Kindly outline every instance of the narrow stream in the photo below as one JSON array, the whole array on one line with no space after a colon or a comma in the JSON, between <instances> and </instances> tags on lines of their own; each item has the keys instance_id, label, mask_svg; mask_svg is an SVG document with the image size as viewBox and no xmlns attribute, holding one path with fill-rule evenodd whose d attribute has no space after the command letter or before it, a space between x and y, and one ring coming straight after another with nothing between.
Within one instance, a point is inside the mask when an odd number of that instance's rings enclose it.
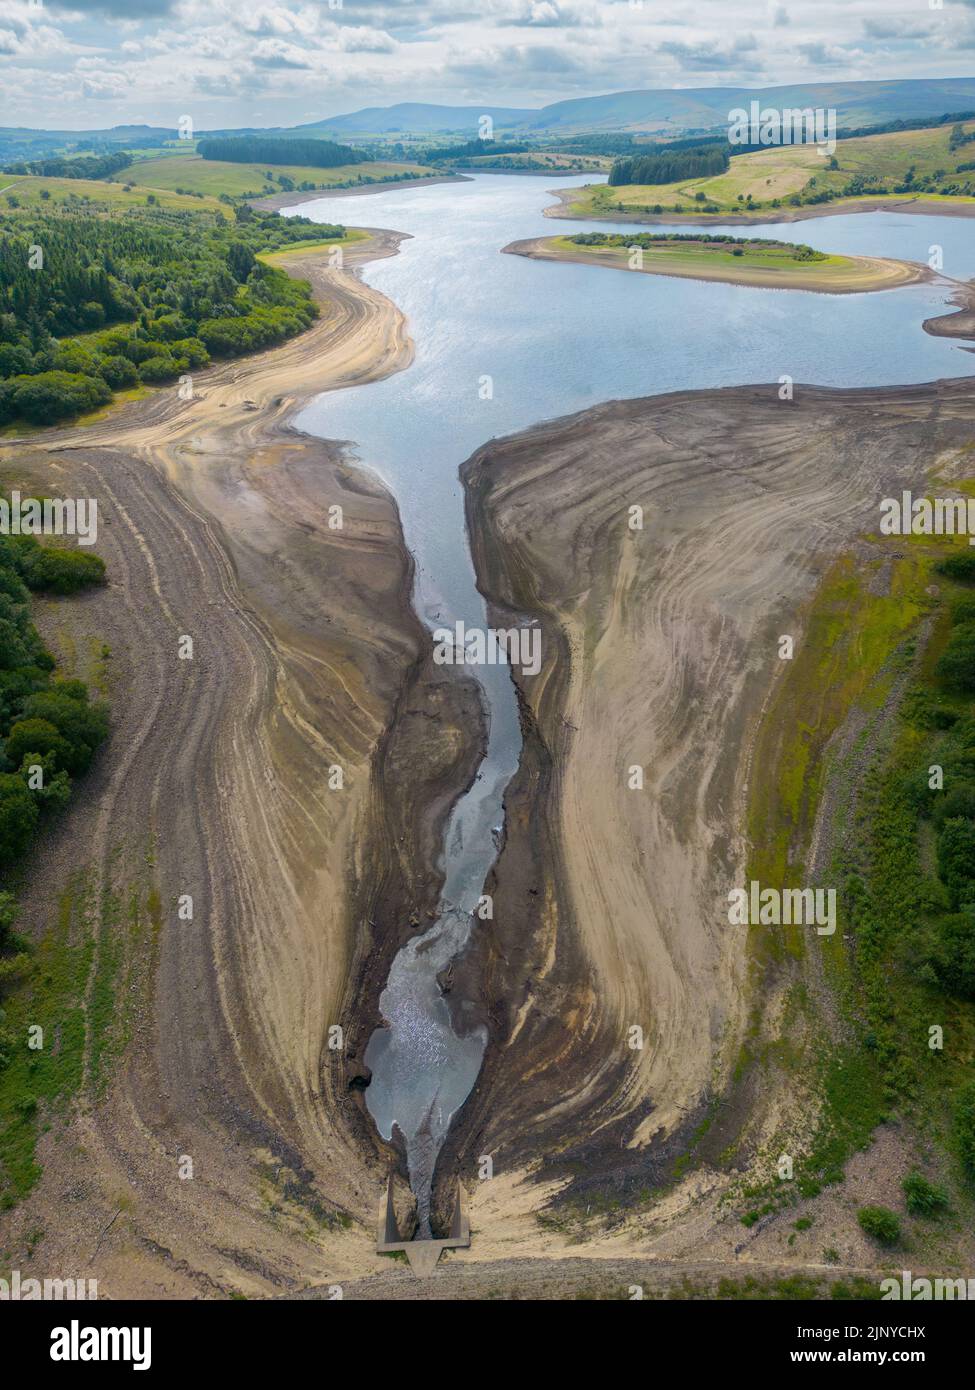
<instances>
[{"instance_id":1,"label":"narrow stream","mask_svg":"<svg viewBox=\"0 0 975 1390\"><path fill-rule=\"evenodd\" d=\"M822 385L863 386L915 382L975 372L975 356L921 331L921 321L944 310L945 290L927 284L873 295L829 296L632 275L595 267L547 264L497 254L512 239L590 230L628 230L603 223L553 221L542 216L554 178L482 175L468 182L313 202L288 210L315 220L384 227L410 233L397 256L366 266L363 277L402 308L417 349L413 367L382 382L326 393L300 414L299 428L339 441L386 481L398 501L407 543L416 557L416 610L431 629L462 621L468 629L484 629L487 621L471 565L458 467L484 441L603 401L670 391L777 380L781 374ZM489 744L478 778L450 817L443 852L445 882L437 921L398 952L379 1003L386 1026L375 1031L364 1054L373 1076L365 1098L380 1133L389 1140L395 1125L404 1135L422 1235L429 1235L429 1201L435 1164L451 1122L477 1079L487 1038L482 1028L455 1034L436 976L462 950L479 921L472 916L494 858L505 788L517 767L521 744L514 689L505 666L467 667L481 683L489 718ZM960 279L975 276L975 245L964 220L877 213L753 228L752 234L810 243L816 248L927 261L931 245L943 247L945 273ZM556 179L561 188L593 179Z\"/></svg>"}]
</instances>

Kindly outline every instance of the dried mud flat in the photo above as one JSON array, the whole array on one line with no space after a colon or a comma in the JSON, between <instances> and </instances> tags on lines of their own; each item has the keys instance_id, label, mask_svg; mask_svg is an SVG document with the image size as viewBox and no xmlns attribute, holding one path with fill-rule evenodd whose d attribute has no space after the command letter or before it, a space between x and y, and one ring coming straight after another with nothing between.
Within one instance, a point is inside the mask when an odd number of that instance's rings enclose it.
<instances>
[{"instance_id":1,"label":"dried mud flat","mask_svg":"<svg viewBox=\"0 0 975 1390\"><path fill-rule=\"evenodd\" d=\"M767 1218L751 1233L719 1201L734 1180L768 1159L767 1143L784 1129L808 1137L817 1110L814 1090L757 1076L732 1085L751 1006L758 1005L765 1040L784 1037L781 1009L790 971L755 991L745 933L727 924L727 891L746 882L746 811L750 785L770 772L754 762L756 731L783 671L776 642L783 632L802 642L811 598L832 561L877 530L880 500L908 487L923 492L931 469L964 477L975 420L975 397L967 381L882 390L840 391L798 385L794 402L781 401L774 385L613 402L485 446L463 468L479 580L499 622L512 612L536 614L542 626L543 667L535 678L518 673L527 751L509 799L508 832L496 873L494 932L478 936L466 988L483 980L483 1012L493 1032L484 1071L448 1142L447 1161L469 1175L479 1154L492 1154L497 1178L475 1185L471 1214L477 1237L466 1261L643 1253L652 1258L740 1262L782 1243L796 1212ZM861 1201L896 1199L896 1176L909 1164L910 1141L888 1133L853 1161L851 1182L808 1205L821 1232L846 1208L836 1239L847 1267L875 1263L869 1247L850 1235L854 1187ZM679 1156L694 1148L696 1168L681 1180ZM811 987L818 985L815 941L807 953ZM644 1049L629 1049L628 1029L643 1027ZM732 1145L738 1156L731 1170L713 1161ZM627 525L632 505L643 507L644 529ZM644 790L627 785L632 767L644 769Z\"/></svg>"},{"instance_id":2,"label":"dried mud flat","mask_svg":"<svg viewBox=\"0 0 975 1390\"><path fill-rule=\"evenodd\" d=\"M95 944L86 992L90 1004L102 958L118 947L101 905L142 897L148 921L126 933L106 1040L86 1039L83 1074L94 1076L94 1049L119 1048L108 1085L86 1085L76 1118L41 1138L42 1180L27 1200L2 1218L1 1244L23 1270L74 1270L99 1279L102 1296L254 1296L380 1266L368 1235L388 1161L361 1103L361 1059L392 953L436 902L439 830L453 800L473 775L483 714L474 686L428 665L429 641L410 605L412 570L394 501L379 481L286 423L303 400L322 390L375 379L408 364L412 349L399 311L355 277L357 263L396 251L397 234L377 233L346 255L346 271L325 270L323 257L289 258L289 271L313 279L324 313L308 333L269 353L197 374L192 402L163 391L84 429L36 435L1 449L5 477L42 482L48 492L97 497L109 586L76 602L45 606L40 620L65 669L88 675L85 653L110 646L112 735L77 804L42 843L23 924L41 934L71 902ZM193 922L178 920L177 899L192 894ZM177 659L180 636L194 638L193 660ZM192 1181L177 1176L180 1154L193 1159ZM326 1046L330 1026L345 1029L341 1049Z\"/></svg>"}]
</instances>

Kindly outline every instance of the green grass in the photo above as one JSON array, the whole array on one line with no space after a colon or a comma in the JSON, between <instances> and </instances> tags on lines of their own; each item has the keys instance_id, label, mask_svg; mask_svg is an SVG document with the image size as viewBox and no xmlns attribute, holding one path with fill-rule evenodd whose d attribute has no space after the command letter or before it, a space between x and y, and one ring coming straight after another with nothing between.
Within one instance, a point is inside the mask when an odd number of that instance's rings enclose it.
<instances>
[{"instance_id":1,"label":"green grass","mask_svg":"<svg viewBox=\"0 0 975 1390\"><path fill-rule=\"evenodd\" d=\"M572 170L599 172L608 172L613 160L604 156L555 152L540 150L508 155L501 154L471 157L458 162L456 168L474 170L495 168L510 169L526 168L542 172Z\"/></svg>"},{"instance_id":2,"label":"green grass","mask_svg":"<svg viewBox=\"0 0 975 1390\"><path fill-rule=\"evenodd\" d=\"M769 771L752 785L749 830L753 847L748 876L772 886L794 885L801 875L811 829L829 776L834 784L833 864L827 879L840 890L837 934L817 943L823 983L831 993L835 1015L827 1030L807 987L794 985L792 995L806 1024L806 1042L789 1064L804 1085L812 1075L822 1106L795 1170L797 1195L813 1197L823 1184L840 1180L847 1160L892 1113L906 1119L957 1176L955 1198L970 1212L973 1205L954 1164L951 1131L952 1096L971 1075L975 1049L975 1004L945 995L924 965L923 932L937 895L925 854L924 823L904 785L946 757L946 733L931 716L932 709L947 717L971 711L971 702L942 690L933 673L946 639L950 604L964 590L936 575L934 565L953 543L924 537L900 539L891 548L887 584L876 593L877 565L844 558L827 574L811 606L805 637L765 714L755 761ZM812 949L799 933L753 931L757 987L767 968ZM751 1064L784 1063L788 1054L762 1049L760 1010L756 1008L740 1075ZM857 711L864 730L843 757L829 754L830 738ZM791 1183L757 1185L744 1195L770 1198L772 1208L791 1198ZM945 1050L931 1051L928 1030L933 1021L945 1029ZM897 678L910 683L895 712L886 704ZM921 617L929 619L930 635L919 657L915 651ZM852 956L843 934L857 942ZM781 1027L795 1029L791 1016Z\"/></svg>"},{"instance_id":3,"label":"green grass","mask_svg":"<svg viewBox=\"0 0 975 1390\"><path fill-rule=\"evenodd\" d=\"M344 236L328 240L316 239L293 243L280 251L258 253L257 259L269 265L285 268L292 259L311 253L319 252L326 253L336 247L348 247L369 238L369 233L360 229L346 229Z\"/></svg>"},{"instance_id":4,"label":"green grass","mask_svg":"<svg viewBox=\"0 0 975 1390\"><path fill-rule=\"evenodd\" d=\"M787 662L762 720L753 761L764 775L752 779L748 816L750 855L745 878L775 888L804 886L811 836L829 779L842 783L846 771L830 751L834 738L855 713L865 728L851 755L855 777L864 740L882 715L920 620L933 603L927 595L931 558L921 547L907 546L891 557L885 585L875 583L885 557L880 550L872 561L842 556L828 569L809 607L793 660ZM849 930L839 892L840 921L833 937L810 937L805 927L750 928L750 945L755 1003L736 1072L739 1082L756 1067L764 1076L777 1070L809 1090L821 1103L799 1153L793 1135L773 1140L768 1152L793 1154L793 1182L761 1182L744 1190L746 1199L767 1199L760 1213L817 1193L823 1185L841 1181L848 1157L867 1146L876 1127L888 1116L890 1096L881 1062L870 1040L863 984L852 968L842 933ZM792 982L778 1040L765 1037L762 1011L767 981L785 969ZM831 994L836 1017L828 1029L818 1011L818 995L805 983L803 961L816 950L811 979L821 978ZM827 876L827 886L842 887L843 874L837 868ZM836 797L841 818L845 797Z\"/></svg>"},{"instance_id":5,"label":"green grass","mask_svg":"<svg viewBox=\"0 0 975 1390\"><path fill-rule=\"evenodd\" d=\"M59 207L74 209L88 207L94 210L116 212L147 205L147 198L151 190L156 195L158 207L197 211L205 209L227 215L225 207L212 197L199 198L161 189L150 190L145 186L137 186L126 193L123 182L10 175L0 175L0 212L6 215L22 210L33 212L49 210ZM11 207L9 200L12 195L19 203L20 209ZM51 194L47 200L41 197L43 190Z\"/></svg>"},{"instance_id":6,"label":"green grass","mask_svg":"<svg viewBox=\"0 0 975 1390\"><path fill-rule=\"evenodd\" d=\"M5 1026L19 1042L9 1063L0 1073L0 1207L9 1207L28 1193L41 1174L34 1154L39 1122L64 1114L71 1099L79 1093L83 1081L86 1031L84 998L94 950L93 895L90 883L84 874L76 874L60 900L57 918L37 948L29 979L4 998ZM27 1029L36 1023L44 1029L44 1047L36 1051L27 1050Z\"/></svg>"},{"instance_id":7,"label":"green grass","mask_svg":"<svg viewBox=\"0 0 975 1390\"><path fill-rule=\"evenodd\" d=\"M835 278L838 272L860 273L856 262L842 255L824 254L821 258L805 261L795 259L795 245L753 241L742 245L740 254L736 256L729 244L686 243L676 240L672 242L661 242L644 249L643 261L644 267L658 264L663 268L692 271L701 268L720 268L738 272L747 270L776 271L806 275L821 273L825 278ZM552 238L553 249L568 254L582 254L625 259L633 238L621 234L606 245L579 245L569 235Z\"/></svg>"},{"instance_id":8,"label":"green grass","mask_svg":"<svg viewBox=\"0 0 975 1390\"><path fill-rule=\"evenodd\" d=\"M709 206L716 207L715 217L730 214L760 216L776 202L787 211L790 198L817 190L829 190L838 198L852 179L858 176L884 188L891 197L913 164L917 179L945 170L939 186L955 181L970 186L970 193L945 197L936 191L922 196L951 203L975 203L975 171L957 173L959 164L975 161L975 143L962 145L949 152L950 125L918 131L900 132L839 141L836 148L837 170L829 169L827 159L809 145L784 146L733 157L728 171L713 177L680 181L665 185L587 186L577 191L569 208L573 216L607 216L617 211L649 212L659 205L668 214L677 206L681 212L699 215ZM966 132L975 129L973 121L964 125Z\"/></svg>"},{"instance_id":9,"label":"green grass","mask_svg":"<svg viewBox=\"0 0 975 1390\"><path fill-rule=\"evenodd\" d=\"M748 1275L741 1279L727 1277L720 1279L714 1287L685 1278L678 1284L671 1287L664 1296L667 1301L758 1301L879 1300L881 1296L879 1284L858 1276L842 1280L830 1281L805 1274L798 1273L793 1275L771 1278ZM647 1299L656 1299L658 1295L648 1291Z\"/></svg>"},{"instance_id":10,"label":"green grass","mask_svg":"<svg viewBox=\"0 0 975 1390\"><path fill-rule=\"evenodd\" d=\"M141 982L161 920L161 907L157 892L148 884L109 887L99 896L91 871L73 873L61 897L56 916L35 947L29 974L3 996L3 1027L15 1039L8 1064L0 1070L0 1209L12 1206L28 1194L41 1174L35 1150L39 1134L66 1121L73 1102L82 1096L96 1099L104 1094L113 1064L129 1040L132 1014L144 988ZM44 1029L44 1046L37 1051L27 1048L28 1028L36 1024Z\"/></svg>"},{"instance_id":11,"label":"green grass","mask_svg":"<svg viewBox=\"0 0 975 1390\"><path fill-rule=\"evenodd\" d=\"M193 153L134 163L115 176L119 183L132 182L147 191L186 189L216 198L222 193L233 198L283 192L275 180L282 175L292 180L297 190L299 184L307 182L318 188L353 185L411 174L423 176L436 172L420 165L379 162L325 168L238 163L205 160ZM269 169L275 177L270 181L265 177ZM197 206L198 200L189 199Z\"/></svg>"},{"instance_id":12,"label":"green grass","mask_svg":"<svg viewBox=\"0 0 975 1390\"><path fill-rule=\"evenodd\" d=\"M772 887L796 887L802 884L805 855L827 772L825 748L855 707L876 711L885 701L893 677L888 668L895 651L913 629L928 604L924 594L926 571L919 553L910 554L895 562L888 593L871 593L871 584L883 562L880 553L866 566L847 554L835 562L825 577L809 609L804 634L772 697L757 742L755 763L774 774L753 779L748 828L752 851L748 876Z\"/></svg>"}]
</instances>

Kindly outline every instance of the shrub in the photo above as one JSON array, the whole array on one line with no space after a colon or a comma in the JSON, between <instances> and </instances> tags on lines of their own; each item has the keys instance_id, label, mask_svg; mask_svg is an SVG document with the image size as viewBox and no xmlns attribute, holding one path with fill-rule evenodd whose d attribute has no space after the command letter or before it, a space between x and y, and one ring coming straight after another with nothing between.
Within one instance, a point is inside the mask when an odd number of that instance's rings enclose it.
<instances>
[{"instance_id":1,"label":"shrub","mask_svg":"<svg viewBox=\"0 0 975 1390\"><path fill-rule=\"evenodd\" d=\"M177 361L168 354L154 356L142 362L138 372L142 381L151 383L171 380L178 375L181 369Z\"/></svg>"},{"instance_id":2,"label":"shrub","mask_svg":"<svg viewBox=\"0 0 975 1390\"><path fill-rule=\"evenodd\" d=\"M111 355L101 359L98 368L100 374L112 389L123 389L135 385L139 379L138 372L133 362L123 355Z\"/></svg>"},{"instance_id":3,"label":"shrub","mask_svg":"<svg viewBox=\"0 0 975 1390\"><path fill-rule=\"evenodd\" d=\"M13 928L16 920L17 912L16 900L12 894L6 891L0 891L0 951L6 949L13 939Z\"/></svg>"},{"instance_id":4,"label":"shrub","mask_svg":"<svg viewBox=\"0 0 975 1390\"><path fill-rule=\"evenodd\" d=\"M975 1081L970 1081L957 1093L955 1105L954 1133L963 1167L968 1177L975 1180Z\"/></svg>"},{"instance_id":5,"label":"shrub","mask_svg":"<svg viewBox=\"0 0 975 1390\"><path fill-rule=\"evenodd\" d=\"M937 857L939 874L948 891L952 906L956 908L968 902L975 901L975 822L963 817L956 817L945 821L939 833L937 841Z\"/></svg>"},{"instance_id":6,"label":"shrub","mask_svg":"<svg viewBox=\"0 0 975 1390\"><path fill-rule=\"evenodd\" d=\"M966 818L975 820L975 782L967 782L954 787L935 802L933 816L936 825L941 826L947 819Z\"/></svg>"},{"instance_id":7,"label":"shrub","mask_svg":"<svg viewBox=\"0 0 975 1390\"><path fill-rule=\"evenodd\" d=\"M32 423L46 424L88 411L107 403L111 398L111 390L105 381L95 376L52 370L32 376L18 376L13 379L13 407L17 413Z\"/></svg>"},{"instance_id":8,"label":"shrub","mask_svg":"<svg viewBox=\"0 0 975 1390\"><path fill-rule=\"evenodd\" d=\"M942 1187L932 1183L919 1172L913 1172L904 1179L902 1184L908 1212L913 1215L929 1218L947 1210L949 1206L948 1192Z\"/></svg>"},{"instance_id":9,"label":"shrub","mask_svg":"<svg viewBox=\"0 0 975 1390\"><path fill-rule=\"evenodd\" d=\"M939 919L936 925L936 936L931 955L931 962L939 983L944 990L959 997L975 1001L975 915L966 912L948 915Z\"/></svg>"},{"instance_id":10,"label":"shrub","mask_svg":"<svg viewBox=\"0 0 975 1390\"><path fill-rule=\"evenodd\" d=\"M61 766L65 766L71 755L70 745L61 735L56 725L40 717L32 717L14 723L6 739L4 752L9 764L16 768L21 768L26 758L33 755L39 759L46 755L52 755Z\"/></svg>"},{"instance_id":11,"label":"shrub","mask_svg":"<svg viewBox=\"0 0 975 1390\"><path fill-rule=\"evenodd\" d=\"M859 1209L857 1216L858 1224L865 1233L875 1239L882 1245L890 1247L899 1243L901 1239L901 1231L899 1219L895 1213L889 1209L881 1206L868 1206Z\"/></svg>"},{"instance_id":12,"label":"shrub","mask_svg":"<svg viewBox=\"0 0 975 1390\"><path fill-rule=\"evenodd\" d=\"M975 594L964 593L955 599L951 606L951 621L956 625L975 623Z\"/></svg>"},{"instance_id":13,"label":"shrub","mask_svg":"<svg viewBox=\"0 0 975 1390\"><path fill-rule=\"evenodd\" d=\"M93 705L63 693L56 688L33 695L25 702L24 713L26 719L46 720L55 727L69 747L62 760L62 767L73 775L88 769L96 748L106 738L108 727L107 710L101 705Z\"/></svg>"},{"instance_id":14,"label":"shrub","mask_svg":"<svg viewBox=\"0 0 975 1390\"><path fill-rule=\"evenodd\" d=\"M935 570L942 575L959 582L975 582L975 550L965 550L947 557L935 565Z\"/></svg>"},{"instance_id":15,"label":"shrub","mask_svg":"<svg viewBox=\"0 0 975 1390\"><path fill-rule=\"evenodd\" d=\"M195 336L174 341L170 345L170 349L173 354L186 361L190 367L196 368L207 365L210 360L210 356L204 344Z\"/></svg>"},{"instance_id":16,"label":"shrub","mask_svg":"<svg viewBox=\"0 0 975 1390\"><path fill-rule=\"evenodd\" d=\"M0 772L0 862L8 864L23 854L34 832L39 814L35 800L22 778L15 774Z\"/></svg>"},{"instance_id":17,"label":"shrub","mask_svg":"<svg viewBox=\"0 0 975 1390\"><path fill-rule=\"evenodd\" d=\"M79 549L68 549L38 546L25 556L22 562L22 570L25 583L33 590L42 590L64 595L76 592L89 586L105 584L105 562L98 556Z\"/></svg>"},{"instance_id":18,"label":"shrub","mask_svg":"<svg viewBox=\"0 0 975 1390\"><path fill-rule=\"evenodd\" d=\"M952 630L946 647L936 666L936 674L949 686L962 692L975 692L975 626L966 624Z\"/></svg>"}]
</instances>

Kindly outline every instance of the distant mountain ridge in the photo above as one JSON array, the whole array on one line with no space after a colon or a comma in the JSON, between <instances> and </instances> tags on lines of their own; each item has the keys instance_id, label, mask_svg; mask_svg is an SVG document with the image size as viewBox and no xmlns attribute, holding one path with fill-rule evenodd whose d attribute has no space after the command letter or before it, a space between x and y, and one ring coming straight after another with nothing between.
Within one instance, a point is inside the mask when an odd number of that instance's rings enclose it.
<instances>
[{"instance_id":1,"label":"distant mountain ridge","mask_svg":"<svg viewBox=\"0 0 975 1390\"><path fill-rule=\"evenodd\" d=\"M757 100L771 107L834 107L840 126L879 124L890 119L935 116L975 107L975 78L901 79L882 81L826 82L757 88L723 87L639 90L559 101L536 110L485 106L443 106L406 102L386 108L373 107L309 124L298 129L326 129L334 133L391 134L397 132L421 134L477 132L478 117L490 114L496 128L507 133L564 133L583 130L628 132L709 129L726 123L731 110Z\"/></svg>"},{"instance_id":2,"label":"distant mountain ridge","mask_svg":"<svg viewBox=\"0 0 975 1390\"><path fill-rule=\"evenodd\" d=\"M933 117L975 109L975 77L967 78L826 82L756 88L733 86L629 91L564 100L536 109L480 105L449 106L426 103L402 103L387 107L373 107L292 127L224 127L198 131L197 135L245 135L303 136L314 132L345 140L363 136L409 134L423 137L444 134L470 139L479 134L479 120L490 115L497 136L568 136L585 131L604 133L695 133L724 127L732 110L756 100L766 107L834 107L840 129L877 125L891 120ZM99 130L48 130L24 127L0 127L0 153L5 159L34 157L63 147L145 145L176 139L177 132L170 128L127 124Z\"/></svg>"}]
</instances>

